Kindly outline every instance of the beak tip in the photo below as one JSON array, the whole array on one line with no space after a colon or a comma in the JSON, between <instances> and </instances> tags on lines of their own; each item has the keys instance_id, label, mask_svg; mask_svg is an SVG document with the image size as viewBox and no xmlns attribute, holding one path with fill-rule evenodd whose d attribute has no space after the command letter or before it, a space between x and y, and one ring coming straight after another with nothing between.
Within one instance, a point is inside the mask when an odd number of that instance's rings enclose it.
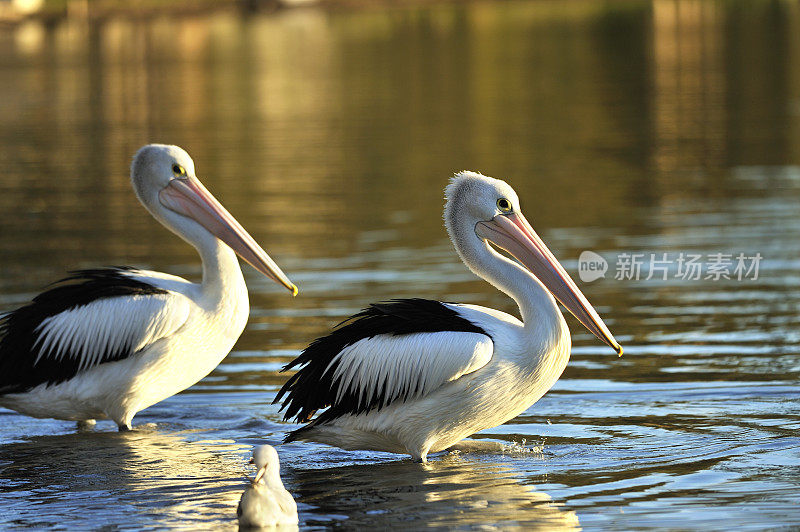
<instances>
[{"instance_id":1,"label":"beak tip","mask_svg":"<svg viewBox=\"0 0 800 532\"><path fill-rule=\"evenodd\" d=\"M296 285L292 284L291 286L292 296L295 297L298 295L299 291L298 287Z\"/></svg>"},{"instance_id":2,"label":"beak tip","mask_svg":"<svg viewBox=\"0 0 800 532\"><path fill-rule=\"evenodd\" d=\"M623 355L623 347L618 344L615 349L617 350L618 357L622 357Z\"/></svg>"}]
</instances>

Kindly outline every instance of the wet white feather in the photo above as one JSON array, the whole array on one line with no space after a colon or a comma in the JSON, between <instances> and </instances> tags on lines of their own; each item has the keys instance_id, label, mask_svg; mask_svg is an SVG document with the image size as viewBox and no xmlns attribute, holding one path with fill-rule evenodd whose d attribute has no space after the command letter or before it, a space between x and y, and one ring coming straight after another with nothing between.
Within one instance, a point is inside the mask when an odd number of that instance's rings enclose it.
<instances>
[{"instance_id":1,"label":"wet white feather","mask_svg":"<svg viewBox=\"0 0 800 532\"><path fill-rule=\"evenodd\" d=\"M187 321L190 311L190 302L185 296L175 293L157 294L106 298L62 312L43 321L36 330L38 336L35 346L38 350L36 362L45 357L51 357L58 361L67 357L79 360L81 370L101 363L104 354L128 350L134 354L159 339L172 335Z\"/></svg>"},{"instance_id":2,"label":"wet white feather","mask_svg":"<svg viewBox=\"0 0 800 532\"><path fill-rule=\"evenodd\" d=\"M346 393L357 394L360 404L372 401L385 389L383 404L387 405L408 391L410 397L424 396L439 387L462 376L473 372L484 366L491 360L494 348L491 338L481 333L444 331L438 332L409 334L400 336L381 335L361 340L343 349L331 362L325 372L334 370L333 381L338 384L336 402L341 401Z\"/></svg>"}]
</instances>

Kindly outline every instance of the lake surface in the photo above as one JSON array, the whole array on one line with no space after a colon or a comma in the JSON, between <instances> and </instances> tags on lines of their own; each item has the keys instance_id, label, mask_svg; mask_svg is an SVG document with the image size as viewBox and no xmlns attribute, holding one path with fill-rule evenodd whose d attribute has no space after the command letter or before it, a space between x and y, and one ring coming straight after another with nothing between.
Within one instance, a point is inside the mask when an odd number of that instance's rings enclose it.
<instances>
[{"instance_id":1,"label":"lake surface","mask_svg":"<svg viewBox=\"0 0 800 532\"><path fill-rule=\"evenodd\" d=\"M400 8L304 9L259 15L228 11L190 15L31 22L0 30L0 310L14 309L70 269L128 263L198 279L199 263L194 250L163 229L136 203L127 178L131 154L148 141L180 144L194 156L199 176L301 288L295 299L247 266L252 310L248 327L233 351L211 375L190 389L138 414L132 434L119 434L108 420L81 434L70 421L36 420L0 409L0 529L232 529L252 445L278 443L289 428L271 401L285 378L278 370L314 338L371 301L414 296L475 303L516 313L513 302L467 272L449 245L441 220L442 190L452 172L468 168L506 179L518 190L526 216L577 281L580 253L591 249L609 263L605 278L579 284L626 350L620 360L569 316L574 346L569 367L550 392L521 416L473 438L503 443L503 451L435 455L427 466L390 454L350 452L308 443L279 446L284 482L299 502L301 524L311 527L598 529L784 529L800 527L800 8L792 2L483 2ZM692 255L701 272L686 268Z\"/></svg>"}]
</instances>

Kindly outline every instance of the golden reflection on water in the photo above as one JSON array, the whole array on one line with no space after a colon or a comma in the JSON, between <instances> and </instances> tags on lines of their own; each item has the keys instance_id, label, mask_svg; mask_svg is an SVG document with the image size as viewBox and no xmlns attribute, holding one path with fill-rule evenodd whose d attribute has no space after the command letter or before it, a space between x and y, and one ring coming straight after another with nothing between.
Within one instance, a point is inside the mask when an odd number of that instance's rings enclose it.
<instances>
[{"instance_id":1,"label":"golden reflection on water","mask_svg":"<svg viewBox=\"0 0 800 532\"><path fill-rule=\"evenodd\" d=\"M762 5L735 7L719 2L657 0L651 3L509 2L354 11L292 10L273 15L242 16L234 12L129 19L117 16L95 21L68 19L48 26L34 21L0 32L2 83L0 87L0 210L0 287L5 292L34 292L69 268L100 264L140 264L191 276L199 271L194 251L160 227L138 205L127 182L129 157L146 141L180 143L194 156L200 177L281 264L299 270L312 258L342 258L404 244L414 250L447 244L441 221L442 188L451 172L468 167L510 180L520 193L528 217L546 237L550 227L602 227L609 246L616 235L641 232L643 209L670 211L671 206L701 194L717 194L734 186L720 170L733 165L789 163L800 160L798 38L790 31L800 25L798 7L782 3L775 14ZM275 307L279 297L266 289L254 297L255 306ZM565 244L555 250L562 259L577 256L581 246ZM297 298L297 308L319 308L326 301ZM478 282L465 292L494 294ZM591 298L600 307L614 302Z\"/></svg>"},{"instance_id":2,"label":"golden reflection on water","mask_svg":"<svg viewBox=\"0 0 800 532\"><path fill-rule=\"evenodd\" d=\"M130 433L88 431L56 436L36 436L24 442L0 446L0 499L8 489L31 493L27 504L48 505L48 510L35 525L50 526L54 515L76 527L96 527L105 519L110 523L155 523L175 529L229 529L235 526L235 510L246 483L244 475L252 469L245 463L251 447L224 439L198 439L199 431L174 431L143 424ZM348 527L419 526L445 528L481 525L493 529L580 530L578 516L520 479L520 472L489 455L490 462L453 452L425 465L406 460L318 469L299 469L283 463L282 474L285 484L300 502L301 524L320 525L347 516ZM291 450L279 448L285 461Z\"/></svg>"},{"instance_id":3,"label":"golden reflection on water","mask_svg":"<svg viewBox=\"0 0 800 532\"><path fill-rule=\"evenodd\" d=\"M425 464L418 464L406 460L368 465L357 465L315 470L294 471L294 480L299 500L319 508L317 512L348 515L347 524L351 527L395 527L402 523L409 528L431 527L442 529L479 526L483 529L580 530L580 523L577 514L552 501L551 497L524 483L513 468L501 463L491 463L467 455L449 454ZM312 516L308 524L317 524Z\"/></svg>"},{"instance_id":4,"label":"golden reflection on water","mask_svg":"<svg viewBox=\"0 0 800 532\"><path fill-rule=\"evenodd\" d=\"M525 485L511 477L512 469L501 466L486 468L483 463L452 457L452 475L428 478L423 481L424 487L443 488L426 493L425 504L431 506L436 513L429 523L434 526L453 527L475 525L485 525L492 529L506 529L515 527L531 530L581 530L577 513L566 509L560 504L555 504L550 496ZM442 462L436 462L436 467L444 467Z\"/></svg>"},{"instance_id":5,"label":"golden reflection on water","mask_svg":"<svg viewBox=\"0 0 800 532\"><path fill-rule=\"evenodd\" d=\"M1 207L10 215L2 221L3 247L19 254L1 267L39 266L46 257L68 266L88 262L192 263L193 251L155 225L136 204L126 180L129 157L142 144L152 141L175 142L188 148L209 186L278 257L344 256L355 251L358 233L388 225L399 210L408 210L402 238L422 247L443 240L440 219L442 185L453 171L472 167L513 181L538 226L630 225L627 207L695 191L674 186L675 170L702 167L712 171L748 155L742 144L783 159L798 157L798 121L779 116L784 104L763 95L777 92L789 99L800 92L798 75L776 76L774 71L798 71L797 40L774 41L784 52L750 54L755 43L769 43L774 29L797 27L798 10L786 4L782 19L768 18L733 40L726 18L749 15L713 2L658 0L649 5L597 7L593 2L486 4L339 13L309 9L247 18L231 12L132 19L118 17L92 22L69 19L49 27L32 21L0 34L7 51L2 64L9 80L0 89L4 133L0 133ZM619 61L619 49L638 37L644 44L633 68ZM751 143L750 129L762 114L771 117ZM646 178L649 170L664 178L657 194ZM748 104L730 108L732 98ZM617 99L632 99L624 108Z\"/></svg>"},{"instance_id":6,"label":"golden reflection on water","mask_svg":"<svg viewBox=\"0 0 800 532\"><path fill-rule=\"evenodd\" d=\"M113 523L154 521L174 529L195 529L206 526L221 527L235 525L235 509L245 484L244 475L247 470L243 452L251 448L228 440L198 439L189 432L171 432L146 426L140 426L130 433L100 432L84 432L55 436L37 436L23 443L0 446L0 479L5 490L10 486L30 493L28 504L38 505L49 504L49 509L38 524L43 527L56 515L61 514L61 522L70 522L72 527L96 528L104 518Z\"/></svg>"},{"instance_id":7,"label":"golden reflection on water","mask_svg":"<svg viewBox=\"0 0 800 532\"><path fill-rule=\"evenodd\" d=\"M724 34L720 25L724 23L722 6L708 2L695 1L679 4L670 0L659 0L653 3L653 16L654 110L657 145L653 154L654 166L664 175L693 160L696 166L718 168L723 164L725 136ZM687 142L693 139L701 142Z\"/></svg>"}]
</instances>

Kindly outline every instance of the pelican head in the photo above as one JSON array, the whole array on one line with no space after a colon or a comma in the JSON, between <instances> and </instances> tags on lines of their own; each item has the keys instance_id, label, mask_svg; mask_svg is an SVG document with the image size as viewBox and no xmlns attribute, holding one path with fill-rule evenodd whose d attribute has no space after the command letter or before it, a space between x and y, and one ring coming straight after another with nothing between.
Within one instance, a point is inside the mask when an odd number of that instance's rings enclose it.
<instances>
[{"instance_id":1,"label":"pelican head","mask_svg":"<svg viewBox=\"0 0 800 532\"><path fill-rule=\"evenodd\" d=\"M180 147L168 145L152 144L141 148L134 157L131 168L131 179L136 195L147 209L168 228L194 245L209 233L229 246L244 260L257 270L297 295L297 288L269 256L223 206L213 196L196 177L193 159Z\"/></svg>"},{"instance_id":2,"label":"pelican head","mask_svg":"<svg viewBox=\"0 0 800 532\"><path fill-rule=\"evenodd\" d=\"M622 349L595 310L531 226L521 211L518 197L513 188L504 181L485 176L479 173L464 171L455 175L446 189L445 223L452 240L456 242L468 242L472 239L478 239L486 245L490 243L506 251L539 280L546 289L592 333L622 356Z\"/></svg>"},{"instance_id":3,"label":"pelican head","mask_svg":"<svg viewBox=\"0 0 800 532\"><path fill-rule=\"evenodd\" d=\"M255 484L259 483L266 474L274 472L277 473L279 468L279 458L276 450L271 445L260 445L255 448L253 452L253 457L250 463L254 463L257 471L256 475L253 480L254 485Z\"/></svg>"}]
</instances>

